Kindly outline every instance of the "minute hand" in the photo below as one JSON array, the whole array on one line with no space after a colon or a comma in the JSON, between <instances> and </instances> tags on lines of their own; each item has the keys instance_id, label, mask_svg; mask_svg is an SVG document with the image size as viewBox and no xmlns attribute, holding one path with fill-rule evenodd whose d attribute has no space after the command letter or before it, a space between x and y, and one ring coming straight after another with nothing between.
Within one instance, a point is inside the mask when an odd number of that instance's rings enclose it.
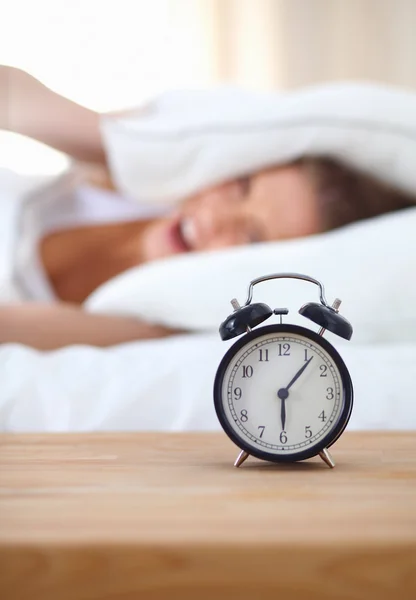
<instances>
[{"instance_id":1,"label":"minute hand","mask_svg":"<svg viewBox=\"0 0 416 600\"><path fill-rule=\"evenodd\" d=\"M311 357L302 367L295 375L292 379L288 385L285 389L286 389L287 392L290 388L301 375L307 367L311 360L312 360L313 356L311 356Z\"/></svg>"}]
</instances>

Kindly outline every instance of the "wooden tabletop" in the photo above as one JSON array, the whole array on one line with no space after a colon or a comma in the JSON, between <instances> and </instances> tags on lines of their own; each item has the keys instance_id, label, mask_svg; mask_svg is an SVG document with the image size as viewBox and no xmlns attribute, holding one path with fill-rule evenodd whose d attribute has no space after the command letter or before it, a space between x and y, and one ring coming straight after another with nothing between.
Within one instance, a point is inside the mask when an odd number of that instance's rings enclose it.
<instances>
[{"instance_id":1,"label":"wooden tabletop","mask_svg":"<svg viewBox=\"0 0 416 600\"><path fill-rule=\"evenodd\" d=\"M0 598L5 600L146 599L273 598L318 600L385 599L416 599L416 433L346 433L331 450L338 466L330 470L319 458L292 465L273 465L249 458L239 470L232 467L237 450L223 434L82 434L0 436Z\"/></svg>"}]
</instances>

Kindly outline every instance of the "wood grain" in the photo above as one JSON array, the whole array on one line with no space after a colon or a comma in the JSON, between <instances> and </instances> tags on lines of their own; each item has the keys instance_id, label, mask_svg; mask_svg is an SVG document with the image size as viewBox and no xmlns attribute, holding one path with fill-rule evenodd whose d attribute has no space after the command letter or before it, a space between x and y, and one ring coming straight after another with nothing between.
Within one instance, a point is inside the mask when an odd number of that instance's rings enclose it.
<instances>
[{"instance_id":1,"label":"wood grain","mask_svg":"<svg viewBox=\"0 0 416 600\"><path fill-rule=\"evenodd\" d=\"M206 598L274 598L320 600L416 598L416 433L346 433L332 449L337 465L332 471L318 459L292 465L272 465L251 458L238 470L231 466L237 450L223 434L81 434L0 436L0 598L6 600L40 599L45 600L109 600L177 598L202 600Z\"/></svg>"}]
</instances>

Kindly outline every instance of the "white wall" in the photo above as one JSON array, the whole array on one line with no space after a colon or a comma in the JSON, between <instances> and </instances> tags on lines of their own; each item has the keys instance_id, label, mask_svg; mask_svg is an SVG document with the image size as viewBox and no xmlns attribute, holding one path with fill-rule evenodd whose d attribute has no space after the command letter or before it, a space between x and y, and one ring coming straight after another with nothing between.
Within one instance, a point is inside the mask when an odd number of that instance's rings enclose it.
<instances>
[{"instance_id":1,"label":"white wall","mask_svg":"<svg viewBox=\"0 0 416 600\"><path fill-rule=\"evenodd\" d=\"M416 0L0 0L0 62L26 68L56 90L92 108L107 110L136 104L165 89L175 87L203 87L223 82L236 83L257 89L290 88L332 79L369 79L416 88Z\"/></svg>"}]
</instances>

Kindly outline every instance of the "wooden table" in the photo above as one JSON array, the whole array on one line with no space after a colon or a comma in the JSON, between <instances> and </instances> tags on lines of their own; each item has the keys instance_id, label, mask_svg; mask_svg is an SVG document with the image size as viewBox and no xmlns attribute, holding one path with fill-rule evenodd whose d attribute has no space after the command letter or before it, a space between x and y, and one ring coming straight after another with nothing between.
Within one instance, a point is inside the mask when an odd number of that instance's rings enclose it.
<instances>
[{"instance_id":1,"label":"wooden table","mask_svg":"<svg viewBox=\"0 0 416 600\"><path fill-rule=\"evenodd\" d=\"M416 433L389 434L367 433L348 433L332 449L338 466L331 470L319 458L291 466L267 464L251 458L238 470L231 466L237 450L223 434L151 434L0 435L0 596L1 600L147 599L242 599L281 598L285 600L416 599Z\"/></svg>"}]
</instances>

